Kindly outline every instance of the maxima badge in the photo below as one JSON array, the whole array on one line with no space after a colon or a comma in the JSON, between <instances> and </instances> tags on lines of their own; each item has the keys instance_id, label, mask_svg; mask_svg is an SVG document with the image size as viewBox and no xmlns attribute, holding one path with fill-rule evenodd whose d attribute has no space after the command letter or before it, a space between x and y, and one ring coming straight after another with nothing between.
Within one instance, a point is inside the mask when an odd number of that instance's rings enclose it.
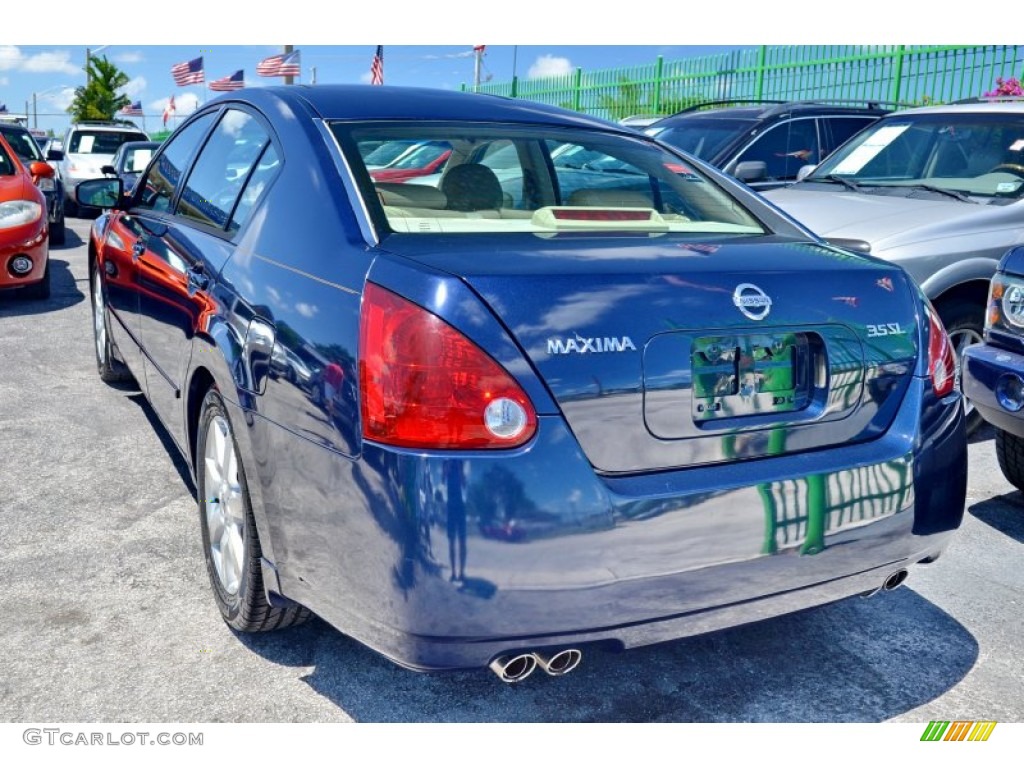
<instances>
[{"instance_id":1,"label":"maxima badge","mask_svg":"<svg viewBox=\"0 0 1024 768\"><path fill-rule=\"evenodd\" d=\"M771 309L772 301L768 295L756 285L748 283L740 283L733 292L733 303L747 318L758 321L766 318Z\"/></svg>"}]
</instances>

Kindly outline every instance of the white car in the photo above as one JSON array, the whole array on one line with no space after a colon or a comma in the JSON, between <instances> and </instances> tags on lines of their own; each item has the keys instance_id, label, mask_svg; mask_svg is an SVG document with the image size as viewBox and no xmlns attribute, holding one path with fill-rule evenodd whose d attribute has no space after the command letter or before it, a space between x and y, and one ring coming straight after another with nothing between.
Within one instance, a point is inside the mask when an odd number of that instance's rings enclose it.
<instances>
[{"instance_id":1,"label":"white car","mask_svg":"<svg viewBox=\"0 0 1024 768\"><path fill-rule=\"evenodd\" d=\"M801 169L801 181L788 187L764 192L765 197L821 236L836 245L897 263L908 271L936 307L959 356L965 347L982 341L990 278L1005 251L1024 242L1024 102L990 100L905 110L888 115L855 136L814 169ZM982 418L968 405L968 430L979 426Z\"/></svg>"},{"instance_id":2,"label":"white car","mask_svg":"<svg viewBox=\"0 0 1024 768\"><path fill-rule=\"evenodd\" d=\"M84 122L71 125L64 137L62 144L64 156L59 163L59 172L64 183L65 197L65 211L68 216L77 214L78 206L75 200L75 190L79 182L104 176L102 168L112 162L114 155L121 144L131 141L149 141L149 136L133 125L125 123L93 122Z\"/></svg>"}]
</instances>

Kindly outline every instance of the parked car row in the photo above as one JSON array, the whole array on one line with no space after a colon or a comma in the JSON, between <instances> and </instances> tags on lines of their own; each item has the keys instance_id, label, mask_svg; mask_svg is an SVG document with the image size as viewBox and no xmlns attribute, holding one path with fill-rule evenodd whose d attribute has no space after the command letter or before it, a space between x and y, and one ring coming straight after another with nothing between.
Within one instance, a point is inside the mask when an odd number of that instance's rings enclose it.
<instances>
[{"instance_id":1,"label":"parked car row","mask_svg":"<svg viewBox=\"0 0 1024 768\"><path fill-rule=\"evenodd\" d=\"M909 273L896 264L825 241L741 182L653 137L569 111L480 95L390 87L292 86L240 90L202 105L157 149L132 190L118 177L78 181L77 204L102 208L89 237L89 276L97 370L105 381L134 378L194 474L199 530L214 598L227 624L240 631L293 626L313 613L401 665L418 670L489 667L505 682L518 682L538 668L555 676L573 670L592 646L624 649L730 626L900 585L914 569L939 557L962 520L966 491L965 421L952 346L936 310ZM434 173L387 179L381 168L423 147L449 154Z\"/></svg>"}]
</instances>

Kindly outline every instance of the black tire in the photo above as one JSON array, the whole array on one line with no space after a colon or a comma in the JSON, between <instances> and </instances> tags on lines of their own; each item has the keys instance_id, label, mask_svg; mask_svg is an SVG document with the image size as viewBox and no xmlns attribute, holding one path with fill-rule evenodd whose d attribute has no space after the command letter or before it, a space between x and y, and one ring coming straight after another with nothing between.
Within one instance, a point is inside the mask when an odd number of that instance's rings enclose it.
<instances>
[{"instance_id":1,"label":"black tire","mask_svg":"<svg viewBox=\"0 0 1024 768\"><path fill-rule=\"evenodd\" d=\"M958 374L960 369L960 356L964 347L971 343L982 342L985 306L964 301L953 301L938 305L937 309L941 320L952 341L957 359ZM982 426L984 420L978 410L965 400L966 422L967 435L970 435Z\"/></svg>"},{"instance_id":2,"label":"black tire","mask_svg":"<svg viewBox=\"0 0 1024 768\"><path fill-rule=\"evenodd\" d=\"M50 242L54 245L64 245L66 241L65 220L63 214L58 221L50 225Z\"/></svg>"},{"instance_id":3,"label":"black tire","mask_svg":"<svg viewBox=\"0 0 1024 768\"><path fill-rule=\"evenodd\" d=\"M996 429L996 452L999 465L1004 477L1019 490L1024 491L1024 439L1000 429Z\"/></svg>"},{"instance_id":4,"label":"black tire","mask_svg":"<svg viewBox=\"0 0 1024 768\"><path fill-rule=\"evenodd\" d=\"M76 217L79 213L78 206L75 200L68 198L65 200L64 211L65 217Z\"/></svg>"},{"instance_id":5,"label":"black tire","mask_svg":"<svg viewBox=\"0 0 1024 768\"><path fill-rule=\"evenodd\" d=\"M219 392L214 388L206 392L199 419L196 452L196 470L198 505L204 557L216 602L225 622L234 629L243 632L260 632L286 628L306 621L312 614L303 607L293 603L283 607L272 606L266 598L260 564L262 552L250 501L246 476L229 417ZM221 504L222 486L210 487L205 459L211 435L219 429L222 440L234 451L235 478L226 478L227 483L237 483L238 490L232 497L241 504L239 540L243 548L237 573L227 581L220 571L211 546L211 520L222 519L228 504ZM219 554L222 563L228 557L222 550Z\"/></svg>"},{"instance_id":6,"label":"black tire","mask_svg":"<svg viewBox=\"0 0 1024 768\"><path fill-rule=\"evenodd\" d=\"M91 275L90 284L90 299L93 322L94 340L94 352L97 364L97 370L101 380L107 383L114 383L130 381L134 378L125 364L116 357L109 330L109 320L105 311L105 295L99 273L98 267L94 265ZM98 298L101 306L97 308ZM102 338L100 333L102 324Z\"/></svg>"},{"instance_id":7,"label":"black tire","mask_svg":"<svg viewBox=\"0 0 1024 768\"><path fill-rule=\"evenodd\" d=\"M51 295L50 266L48 258L42 280L36 283L27 286L21 289L21 297L28 300L47 300Z\"/></svg>"}]
</instances>

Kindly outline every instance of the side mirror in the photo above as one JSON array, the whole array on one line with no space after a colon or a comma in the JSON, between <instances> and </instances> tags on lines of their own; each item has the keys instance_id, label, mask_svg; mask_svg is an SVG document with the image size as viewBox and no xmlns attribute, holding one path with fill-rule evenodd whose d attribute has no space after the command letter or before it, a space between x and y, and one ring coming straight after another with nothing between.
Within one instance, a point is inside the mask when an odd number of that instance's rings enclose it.
<instances>
[{"instance_id":1,"label":"side mirror","mask_svg":"<svg viewBox=\"0 0 1024 768\"><path fill-rule=\"evenodd\" d=\"M44 178L48 178L52 179L54 176L54 169L46 163L41 161L34 161L29 164L29 172L34 179Z\"/></svg>"},{"instance_id":2,"label":"side mirror","mask_svg":"<svg viewBox=\"0 0 1024 768\"><path fill-rule=\"evenodd\" d=\"M816 169L816 165L811 164L802 166L798 171L796 179L797 182L804 180L808 176Z\"/></svg>"},{"instance_id":3,"label":"side mirror","mask_svg":"<svg viewBox=\"0 0 1024 768\"><path fill-rule=\"evenodd\" d=\"M49 161L54 161L58 162L64 160L64 154L61 150L55 149L51 149L47 152L46 159Z\"/></svg>"},{"instance_id":4,"label":"side mirror","mask_svg":"<svg viewBox=\"0 0 1024 768\"><path fill-rule=\"evenodd\" d=\"M738 164L733 174L737 179L746 183L754 182L762 180L767 177L767 166L765 161L745 161Z\"/></svg>"},{"instance_id":5,"label":"side mirror","mask_svg":"<svg viewBox=\"0 0 1024 768\"><path fill-rule=\"evenodd\" d=\"M76 202L82 206L106 209L117 208L122 200L123 192L123 181L119 178L104 178L84 181L78 184L75 191Z\"/></svg>"},{"instance_id":6,"label":"side mirror","mask_svg":"<svg viewBox=\"0 0 1024 768\"><path fill-rule=\"evenodd\" d=\"M101 167L101 172L108 175L113 176L117 176L117 172L114 166L108 164Z\"/></svg>"}]
</instances>

